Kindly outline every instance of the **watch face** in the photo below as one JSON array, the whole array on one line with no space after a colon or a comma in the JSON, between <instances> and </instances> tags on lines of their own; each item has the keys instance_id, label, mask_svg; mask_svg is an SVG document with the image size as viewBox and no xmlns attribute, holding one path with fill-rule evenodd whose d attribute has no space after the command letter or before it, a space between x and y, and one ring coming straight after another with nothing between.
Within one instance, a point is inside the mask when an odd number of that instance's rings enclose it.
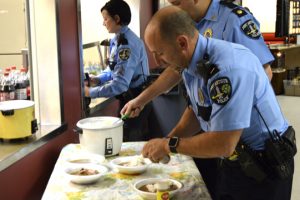
<instances>
[{"instance_id":1,"label":"watch face","mask_svg":"<svg viewBox=\"0 0 300 200\"><path fill-rule=\"evenodd\" d=\"M174 137L170 138L169 142L169 146L173 147L177 147L178 139L178 137Z\"/></svg>"}]
</instances>

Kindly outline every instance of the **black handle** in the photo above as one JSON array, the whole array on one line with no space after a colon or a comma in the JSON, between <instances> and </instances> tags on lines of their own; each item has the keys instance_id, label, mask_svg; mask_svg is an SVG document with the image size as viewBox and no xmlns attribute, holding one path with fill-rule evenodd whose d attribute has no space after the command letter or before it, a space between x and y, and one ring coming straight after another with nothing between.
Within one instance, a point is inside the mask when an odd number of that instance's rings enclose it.
<instances>
[{"instance_id":1,"label":"black handle","mask_svg":"<svg viewBox=\"0 0 300 200\"><path fill-rule=\"evenodd\" d=\"M83 130L80 128L76 126L73 130L75 134L76 133L81 134L83 133Z\"/></svg>"},{"instance_id":2,"label":"black handle","mask_svg":"<svg viewBox=\"0 0 300 200\"><path fill-rule=\"evenodd\" d=\"M4 110L6 111L1 111L3 116L10 116L14 115L14 110Z\"/></svg>"},{"instance_id":3,"label":"black handle","mask_svg":"<svg viewBox=\"0 0 300 200\"><path fill-rule=\"evenodd\" d=\"M84 76L84 81L85 81L88 87L92 86L91 85L91 83L89 82L91 82L90 78L89 73L84 73L85 77Z\"/></svg>"}]
</instances>

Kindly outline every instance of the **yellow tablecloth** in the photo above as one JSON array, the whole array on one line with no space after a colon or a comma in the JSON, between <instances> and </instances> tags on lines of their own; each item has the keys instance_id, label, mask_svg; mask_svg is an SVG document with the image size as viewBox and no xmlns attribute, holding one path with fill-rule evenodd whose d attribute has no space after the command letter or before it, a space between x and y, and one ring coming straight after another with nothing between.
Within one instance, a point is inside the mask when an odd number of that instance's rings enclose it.
<instances>
[{"instance_id":1,"label":"yellow tablecloth","mask_svg":"<svg viewBox=\"0 0 300 200\"><path fill-rule=\"evenodd\" d=\"M64 147L61 152L45 190L42 199L45 200L62 200L66 199L71 200L79 200L83 199L90 200L138 200L143 200L133 189L133 184L140 179L157 177L170 178L175 179L183 183L183 188L171 199L176 200L194 200L211 199L204 182L192 158L191 157L179 154L172 154L170 162L167 164L158 164L152 163L150 165L145 173L138 175L124 175L113 170L111 171L96 183L88 185L78 185L71 182L65 174L66 163L66 159L83 151L80 144L69 144ZM144 144L144 142L130 142L126 143L123 143L119 156L139 155ZM110 157L103 162L106 163L117 157Z\"/></svg>"}]
</instances>

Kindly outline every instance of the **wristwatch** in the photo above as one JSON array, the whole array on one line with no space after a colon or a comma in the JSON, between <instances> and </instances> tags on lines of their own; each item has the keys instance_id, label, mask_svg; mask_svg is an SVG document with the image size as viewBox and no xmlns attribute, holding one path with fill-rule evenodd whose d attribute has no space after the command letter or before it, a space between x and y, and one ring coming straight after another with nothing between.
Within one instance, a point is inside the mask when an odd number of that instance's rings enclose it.
<instances>
[{"instance_id":1,"label":"wristwatch","mask_svg":"<svg viewBox=\"0 0 300 200\"><path fill-rule=\"evenodd\" d=\"M168 144L171 152L173 153L177 153L177 150L176 149L179 143L179 140L181 140L177 137L171 137L169 140Z\"/></svg>"}]
</instances>

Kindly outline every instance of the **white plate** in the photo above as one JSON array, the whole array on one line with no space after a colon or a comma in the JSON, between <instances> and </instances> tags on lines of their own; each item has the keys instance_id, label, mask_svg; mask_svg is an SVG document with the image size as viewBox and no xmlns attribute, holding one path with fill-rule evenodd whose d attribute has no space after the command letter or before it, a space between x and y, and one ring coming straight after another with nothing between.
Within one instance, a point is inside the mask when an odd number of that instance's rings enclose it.
<instances>
[{"instance_id":1,"label":"white plate","mask_svg":"<svg viewBox=\"0 0 300 200\"><path fill-rule=\"evenodd\" d=\"M139 195L145 199L151 199L155 200L156 198L156 193L152 192L148 192L140 190L141 187L146 185L149 184L154 184L162 181L164 182L166 181L171 183L177 187L177 189L175 190L169 191L169 196L170 198L174 196L183 186L184 185L180 182L176 180L167 178L147 178L149 179L144 179L137 181L134 185L134 189Z\"/></svg>"},{"instance_id":2,"label":"white plate","mask_svg":"<svg viewBox=\"0 0 300 200\"><path fill-rule=\"evenodd\" d=\"M105 157L101 155L90 153L85 152L83 153L75 154L66 159L67 162L71 164L98 164L103 163L103 162L105 159Z\"/></svg>"},{"instance_id":3,"label":"white plate","mask_svg":"<svg viewBox=\"0 0 300 200\"><path fill-rule=\"evenodd\" d=\"M142 158L141 156L128 156L124 157L119 157L115 159L110 162L111 164L114 168L118 169L119 173L128 174L140 174L146 171L146 170L148 166L151 162L150 160L146 158ZM124 163L137 164L135 167L135 165L125 166L123 165ZM144 162L144 164L139 164L139 160Z\"/></svg>"},{"instance_id":4,"label":"white plate","mask_svg":"<svg viewBox=\"0 0 300 200\"><path fill-rule=\"evenodd\" d=\"M71 167L69 167L66 169L65 170L66 175L68 176L71 182L78 184L89 184L93 183L97 181L104 175L108 172L108 168L106 166L100 165L88 165L84 164L86 165L79 165ZM87 175L74 175L73 173L79 172L82 169L97 170L98 173L97 174Z\"/></svg>"}]
</instances>

